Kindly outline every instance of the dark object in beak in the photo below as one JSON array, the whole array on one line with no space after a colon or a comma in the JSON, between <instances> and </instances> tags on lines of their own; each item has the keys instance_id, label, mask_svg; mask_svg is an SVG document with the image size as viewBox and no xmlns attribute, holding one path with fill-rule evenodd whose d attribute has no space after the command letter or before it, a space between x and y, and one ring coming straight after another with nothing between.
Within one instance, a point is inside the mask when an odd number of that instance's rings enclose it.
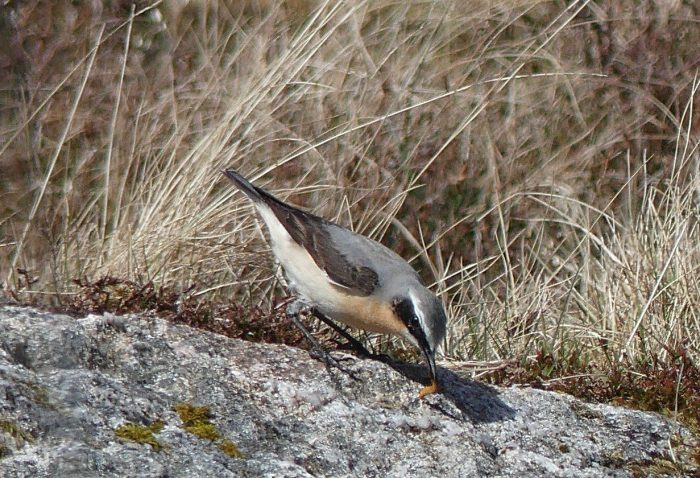
<instances>
[{"instance_id":1,"label":"dark object in beak","mask_svg":"<svg viewBox=\"0 0 700 478\"><path fill-rule=\"evenodd\" d=\"M432 394L439 392L439 384L437 378L436 368L434 354L433 352L428 350L427 347L422 347L422 351L425 357L429 367L429 373L431 381L430 385L427 386L421 389L419 393L419 398L422 399L426 396Z\"/></svg>"}]
</instances>

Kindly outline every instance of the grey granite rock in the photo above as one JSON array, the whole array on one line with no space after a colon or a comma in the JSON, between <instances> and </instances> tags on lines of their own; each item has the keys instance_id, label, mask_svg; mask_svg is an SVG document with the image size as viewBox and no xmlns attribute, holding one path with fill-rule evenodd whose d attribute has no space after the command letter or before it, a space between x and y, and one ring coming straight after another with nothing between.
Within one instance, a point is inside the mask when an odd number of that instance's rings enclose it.
<instances>
[{"instance_id":1,"label":"grey granite rock","mask_svg":"<svg viewBox=\"0 0 700 478\"><path fill-rule=\"evenodd\" d=\"M616 407L584 403L569 396L524 388L499 389L459 378L444 367L440 371L445 393L417 400L420 384L412 380L424 373L422 366L405 365L395 370L380 362L351 359L344 363L357 374L358 381L337 372L329 374L324 365L310 358L306 352L283 346L255 344L234 340L156 319L139 317L90 316L80 319L10 306L0 306L0 477L307 477L312 476L425 477L538 476L569 477L632 476L634 469L658 470L656 462L677 458L697 443L687 430L664 417ZM174 408L180 403L210 407L209 425L220 437L213 441L184 430L183 418ZM128 423L144 429L158 422L150 445L118 437L116 431ZM239 459L219 448L225 438L244 454Z\"/></svg>"}]
</instances>

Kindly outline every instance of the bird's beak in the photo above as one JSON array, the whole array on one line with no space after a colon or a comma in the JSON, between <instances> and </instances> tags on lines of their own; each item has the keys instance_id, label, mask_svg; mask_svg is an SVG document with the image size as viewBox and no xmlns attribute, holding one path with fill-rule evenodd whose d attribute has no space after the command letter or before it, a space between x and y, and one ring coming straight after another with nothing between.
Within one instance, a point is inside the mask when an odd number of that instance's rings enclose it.
<instances>
[{"instance_id":1,"label":"bird's beak","mask_svg":"<svg viewBox=\"0 0 700 478\"><path fill-rule=\"evenodd\" d=\"M422 351L425 357L429 367L429 372L431 381L430 385L423 388L419 393L419 398L423 398L427 395L437 393L439 390L439 384L437 378L437 374L434 353L433 351L427 349L427 347L422 347Z\"/></svg>"}]
</instances>

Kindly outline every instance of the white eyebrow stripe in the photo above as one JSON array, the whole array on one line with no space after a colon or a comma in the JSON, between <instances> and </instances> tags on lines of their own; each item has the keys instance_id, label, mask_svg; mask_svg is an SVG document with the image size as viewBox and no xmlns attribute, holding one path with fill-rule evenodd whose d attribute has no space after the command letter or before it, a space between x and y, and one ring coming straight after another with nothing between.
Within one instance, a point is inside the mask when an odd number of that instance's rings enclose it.
<instances>
[{"instance_id":1,"label":"white eyebrow stripe","mask_svg":"<svg viewBox=\"0 0 700 478\"><path fill-rule=\"evenodd\" d=\"M428 342L432 348L433 341L432 331L427 328L424 314L424 310L422 301L415 295L411 289L409 289L408 294L411 300L413 305L413 309L415 314L418 319L421 329L425 335Z\"/></svg>"}]
</instances>

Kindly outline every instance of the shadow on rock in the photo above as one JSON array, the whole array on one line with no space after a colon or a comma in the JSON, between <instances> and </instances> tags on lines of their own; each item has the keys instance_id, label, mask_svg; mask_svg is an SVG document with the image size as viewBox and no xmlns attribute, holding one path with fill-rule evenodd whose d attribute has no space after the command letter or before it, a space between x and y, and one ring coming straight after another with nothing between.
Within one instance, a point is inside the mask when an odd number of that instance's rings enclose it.
<instances>
[{"instance_id":1,"label":"shadow on rock","mask_svg":"<svg viewBox=\"0 0 700 478\"><path fill-rule=\"evenodd\" d=\"M440 385L440 391L436 394L443 397L449 401L461 412L461 416L455 416L455 410L446 409L441 401L431 403L433 407L457 420L468 420L473 423L488 423L513 419L517 412L499 397L499 391L494 387L463 378L445 367L438 367L438 378ZM386 364L408 379L426 385L430 382L425 365L385 361Z\"/></svg>"}]
</instances>

